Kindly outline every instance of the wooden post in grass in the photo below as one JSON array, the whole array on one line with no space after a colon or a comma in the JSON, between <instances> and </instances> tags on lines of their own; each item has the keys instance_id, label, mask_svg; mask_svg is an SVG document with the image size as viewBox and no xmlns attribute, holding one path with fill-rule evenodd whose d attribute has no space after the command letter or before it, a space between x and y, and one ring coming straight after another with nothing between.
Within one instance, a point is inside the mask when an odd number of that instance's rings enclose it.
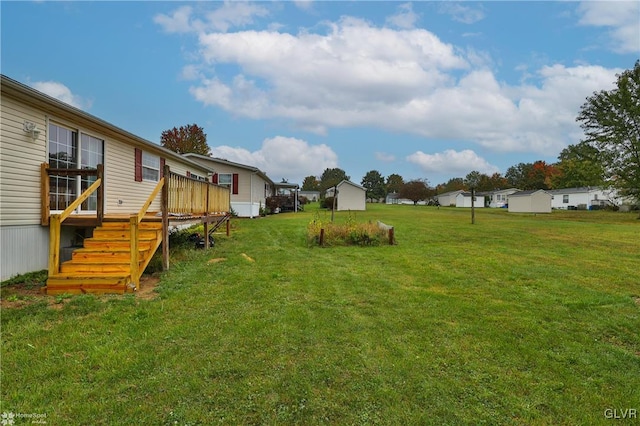
<instances>
[{"instance_id":1,"label":"wooden post in grass","mask_svg":"<svg viewBox=\"0 0 640 426\"><path fill-rule=\"evenodd\" d=\"M323 227L320 231L319 244L321 246L323 246L324 242L324 235L325 231Z\"/></svg>"},{"instance_id":2,"label":"wooden post in grass","mask_svg":"<svg viewBox=\"0 0 640 426\"><path fill-rule=\"evenodd\" d=\"M394 245L395 241L394 232L394 227L390 227L388 231L389 239L389 243L390 245Z\"/></svg>"},{"instance_id":3,"label":"wooden post in grass","mask_svg":"<svg viewBox=\"0 0 640 426\"><path fill-rule=\"evenodd\" d=\"M471 199L472 197L471 204L471 223L474 224L475 224L475 190L472 186L471 191Z\"/></svg>"}]
</instances>

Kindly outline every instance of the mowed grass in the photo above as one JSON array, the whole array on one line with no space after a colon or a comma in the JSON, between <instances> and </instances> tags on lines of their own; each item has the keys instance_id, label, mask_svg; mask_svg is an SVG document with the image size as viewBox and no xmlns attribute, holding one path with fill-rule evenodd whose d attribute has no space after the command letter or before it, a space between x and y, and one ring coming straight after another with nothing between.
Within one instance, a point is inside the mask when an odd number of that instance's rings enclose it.
<instances>
[{"instance_id":1,"label":"mowed grass","mask_svg":"<svg viewBox=\"0 0 640 426\"><path fill-rule=\"evenodd\" d=\"M155 301L128 296L106 297L74 296L58 311L43 303L2 311L2 393L0 412L45 413L47 424L168 424L191 425L230 424L452 424L609 424L604 410L640 409L640 222L635 214L603 212L555 212L550 215L518 215L499 210L476 210L476 224L471 226L469 209L368 205L367 212L338 213L335 220L380 221L395 226L396 246L322 248L307 245L307 226L315 209L251 220L235 220L231 237L219 236L213 250L190 252L163 274ZM639 419L618 419L629 423Z\"/></svg>"}]
</instances>

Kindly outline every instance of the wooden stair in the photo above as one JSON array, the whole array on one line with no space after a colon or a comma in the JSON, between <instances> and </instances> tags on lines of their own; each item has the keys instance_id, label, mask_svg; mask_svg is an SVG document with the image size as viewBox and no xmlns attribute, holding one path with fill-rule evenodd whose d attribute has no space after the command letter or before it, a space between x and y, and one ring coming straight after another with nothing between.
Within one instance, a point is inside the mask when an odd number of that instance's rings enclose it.
<instances>
[{"instance_id":1,"label":"wooden stair","mask_svg":"<svg viewBox=\"0 0 640 426\"><path fill-rule=\"evenodd\" d=\"M134 292L134 287L130 270L130 226L128 221L109 221L94 230L92 238L85 239L83 248L76 249L72 255L72 259L61 264L59 274L49 274L46 289L46 294L115 293ZM142 273L161 243L162 235L162 223L157 221L142 221L139 230L138 255L139 269Z\"/></svg>"}]
</instances>

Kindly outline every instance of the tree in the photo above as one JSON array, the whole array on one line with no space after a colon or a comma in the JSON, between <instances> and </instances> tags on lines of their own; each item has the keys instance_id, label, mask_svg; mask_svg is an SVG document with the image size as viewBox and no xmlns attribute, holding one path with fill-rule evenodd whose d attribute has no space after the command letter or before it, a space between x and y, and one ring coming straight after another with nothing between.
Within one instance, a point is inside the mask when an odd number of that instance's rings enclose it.
<instances>
[{"instance_id":1,"label":"tree","mask_svg":"<svg viewBox=\"0 0 640 426\"><path fill-rule=\"evenodd\" d=\"M462 190L466 189L465 184L463 179L458 177L459 178L452 178L447 182L445 184L441 184L436 187L438 194L441 194L453 191Z\"/></svg>"},{"instance_id":2,"label":"tree","mask_svg":"<svg viewBox=\"0 0 640 426\"><path fill-rule=\"evenodd\" d=\"M504 189L508 187L509 185L508 180L499 173L494 173L489 179L490 181L492 191L493 190Z\"/></svg>"},{"instance_id":3,"label":"tree","mask_svg":"<svg viewBox=\"0 0 640 426\"><path fill-rule=\"evenodd\" d=\"M519 163L518 165L509 167L506 172L505 176L510 186L523 190L528 189L534 189L529 187L528 177L533 165L532 163Z\"/></svg>"},{"instance_id":4,"label":"tree","mask_svg":"<svg viewBox=\"0 0 640 426\"><path fill-rule=\"evenodd\" d=\"M419 200L420 201L425 200L429 198L431 193L428 186L428 182L426 180L422 180L416 179L417 180L412 180L404 184L399 193L399 196L413 201L415 206Z\"/></svg>"},{"instance_id":5,"label":"tree","mask_svg":"<svg viewBox=\"0 0 640 426\"><path fill-rule=\"evenodd\" d=\"M318 191L320 187L320 182L317 178L316 176L308 176L304 178L301 189L304 191Z\"/></svg>"},{"instance_id":6,"label":"tree","mask_svg":"<svg viewBox=\"0 0 640 426\"><path fill-rule=\"evenodd\" d=\"M366 195L367 199L378 200L386 196L384 177L376 170L371 170L362 178L361 184L366 190Z\"/></svg>"},{"instance_id":7,"label":"tree","mask_svg":"<svg viewBox=\"0 0 640 426\"><path fill-rule=\"evenodd\" d=\"M180 154L189 153L194 153L204 155L209 155L209 149L203 129L195 124L191 124L178 128L174 127L174 128L162 132L160 141L162 146Z\"/></svg>"},{"instance_id":8,"label":"tree","mask_svg":"<svg viewBox=\"0 0 640 426\"><path fill-rule=\"evenodd\" d=\"M324 193L327 189L335 186L343 180L350 180L350 177L346 175L345 171L339 168L326 168L323 173L320 180L320 191Z\"/></svg>"},{"instance_id":9,"label":"tree","mask_svg":"<svg viewBox=\"0 0 640 426\"><path fill-rule=\"evenodd\" d=\"M404 184L404 180L401 175L396 174L392 174L387 177L386 182L386 193L399 193L401 189Z\"/></svg>"},{"instance_id":10,"label":"tree","mask_svg":"<svg viewBox=\"0 0 640 426\"><path fill-rule=\"evenodd\" d=\"M609 91L594 92L581 107L580 112L577 118L585 134L584 142L599 150L605 167L605 172L611 185L617 189L621 195L633 198L636 202L640 202L640 60L638 60L632 70L627 70L617 76L616 87Z\"/></svg>"},{"instance_id":11,"label":"tree","mask_svg":"<svg viewBox=\"0 0 640 426\"><path fill-rule=\"evenodd\" d=\"M600 158L600 152L592 146L584 142L573 145L570 145L561 152L558 157L559 161L556 165L559 173L553 177L552 182L554 188L563 188L597 186L604 186L605 182L604 177L605 169Z\"/></svg>"}]
</instances>

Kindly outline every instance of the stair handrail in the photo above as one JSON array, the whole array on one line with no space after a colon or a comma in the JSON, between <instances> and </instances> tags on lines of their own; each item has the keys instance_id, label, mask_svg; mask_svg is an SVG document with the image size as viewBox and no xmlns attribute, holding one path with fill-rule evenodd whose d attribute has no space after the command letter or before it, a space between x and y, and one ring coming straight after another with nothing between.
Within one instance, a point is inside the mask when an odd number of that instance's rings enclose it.
<instances>
[{"instance_id":1,"label":"stair handrail","mask_svg":"<svg viewBox=\"0 0 640 426\"><path fill-rule=\"evenodd\" d=\"M90 186L73 202L61 213L50 215L49 225L50 227L49 250L49 276L54 276L59 273L60 257L60 249L61 227L62 222L66 219L94 192L102 185L102 178L97 178L95 182Z\"/></svg>"},{"instance_id":2,"label":"stair handrail","mask_svg":"<svg viewBox=\"0 0 640 426\"><path fill-rule=\"evenodd\" d=\"M139 238L139 225L146 214L150 206L162 189L165 184L165 177L162 177L143 205L138 213L131 214L130 219L130 270L132 283L135 290L139 290L140 284L140 278L143 271L139 270L138 248ZM160 238L162 238L162 233L160 233Z\"/></svg>"}]
</instances>

